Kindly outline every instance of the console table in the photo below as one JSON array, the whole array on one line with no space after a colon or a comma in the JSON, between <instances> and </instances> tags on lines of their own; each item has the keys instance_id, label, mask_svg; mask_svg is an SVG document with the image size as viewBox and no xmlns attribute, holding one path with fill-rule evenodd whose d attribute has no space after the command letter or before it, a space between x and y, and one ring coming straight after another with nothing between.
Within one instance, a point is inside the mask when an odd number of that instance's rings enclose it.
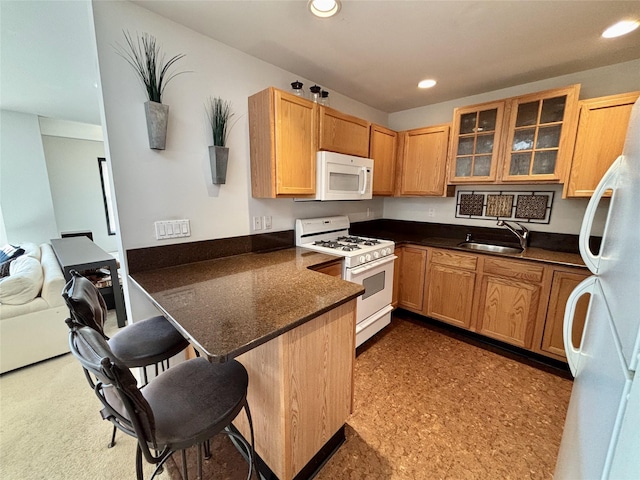
<instances>
[{"instance_id":1,"label":"console table","mask_svg":"<svg viewBox=\"0 0 640 480\"><path fill-rule=\"evenodd\" d=\"M107 268L110 272L112 286L101 289L113 294L118 327L124 327L126 323L126 314L123 297L119 280L117 264L116 259L103 250L87 237L82 236L50 240L53 249L67 282L71 277L70 271L75 270L79 272L101 268Z\"/></svg>"}]
</instances>

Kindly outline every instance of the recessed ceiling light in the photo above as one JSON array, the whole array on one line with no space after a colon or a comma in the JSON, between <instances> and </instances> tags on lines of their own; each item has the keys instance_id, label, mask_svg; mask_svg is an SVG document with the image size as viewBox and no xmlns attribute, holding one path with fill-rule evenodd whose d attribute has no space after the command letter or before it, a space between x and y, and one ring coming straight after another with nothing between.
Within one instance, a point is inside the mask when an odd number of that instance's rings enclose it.
<instances>
[{"instance_id":1,"label":"recessed ceiling light","mask_svg":"<svg viewBox=\"0 0 640 480\"><path fill-rule=\"evenodd\" d=\"M340 11L341 7L341 0L309 0L308 7L313 15L323 18L331 17L336 14Z\"/></svg>"},{"instance_id":2,"label":"recessed ceiling light","mask_svg":"<svg viewBox=\"0 0 640 480\"><path fill-rule=\"evenodd\" d=\"M437 82L435 80L431 79L427 79L423 80L418 83L418 87L424 89L430 88L436 85Z\"/></svg>"},{"instance_id":3,"label":"recessed ceiling light","mask_svg":"<svg viewBox=\"0 0 640 480\"><path fill-rule=\"evenodd\" d=\"M638 28L640 26L640 22L636 20L626 20L624 21L620 21L608 28L602 33L602 37L607 38L613 38L621 36L631 32Z\"/></svg>"}]
</instances>

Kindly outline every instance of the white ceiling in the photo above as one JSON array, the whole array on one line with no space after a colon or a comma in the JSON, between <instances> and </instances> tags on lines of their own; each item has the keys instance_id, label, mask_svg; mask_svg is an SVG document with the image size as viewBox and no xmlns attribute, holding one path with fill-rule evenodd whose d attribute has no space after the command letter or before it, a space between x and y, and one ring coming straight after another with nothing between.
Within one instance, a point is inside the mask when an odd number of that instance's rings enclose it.
<instances>
[{"instance_id":1,"label":"white ceiling","mask_svg":"<svg viewBox=\"0 0 640 480\"><path fill-rule=\"evenodd\" d=\"M394 112L494 90L570 73L640 58L640 29L625 37L606 40L599 36L606 27L623 18L640 18L640 1L487 1L406 1L344 0L339 16L329 19L317 19L308 12L306 0L246 1L136 0L139 5L258 58L316 82L330 91L335 91L386 112ZM99 123L95 88L96 68L87 3L79 1L1 1L0 107L83 122ZM420 90L415 86L422 78L435 78L439 84L431 90Z\"/></svg>"}]
</instances>

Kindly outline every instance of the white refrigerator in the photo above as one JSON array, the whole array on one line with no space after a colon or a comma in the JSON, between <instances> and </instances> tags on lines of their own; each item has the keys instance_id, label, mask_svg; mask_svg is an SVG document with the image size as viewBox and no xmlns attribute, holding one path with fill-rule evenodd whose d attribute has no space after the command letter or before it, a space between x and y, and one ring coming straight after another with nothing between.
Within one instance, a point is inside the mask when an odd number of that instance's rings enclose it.
<instances>
[{"instance_id":1,"label":"white refrigerator","mask_svg":"<svg viewBox=\"0 0 640 480\"><path fill-rule=\"evenodd\" d=\"M569 298L565 312L564 327L565 348L570 369L575 378L553 480L589 480L593 479L640 480L640 376L637 372L640 358L640 100L633 108L623 152L604 176L588 205L580 233L580 253L593 275L578 285ZM612 192L600 250L595 256L589 249L588 244L596 209L604 194L609 188ZM589 307L581 344L576 347L571 344L572 323L577 300L585 294L590 294Z\"/></svg>"}]
</instances>

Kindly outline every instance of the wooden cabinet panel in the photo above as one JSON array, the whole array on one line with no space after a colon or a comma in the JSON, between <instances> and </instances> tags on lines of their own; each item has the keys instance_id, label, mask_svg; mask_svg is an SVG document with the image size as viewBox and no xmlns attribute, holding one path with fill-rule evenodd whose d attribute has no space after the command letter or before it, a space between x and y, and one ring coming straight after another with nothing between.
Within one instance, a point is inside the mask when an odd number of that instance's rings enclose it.
<instances>
[{"instance_id":1,"label":"wooden cabinet panel","mask_svg":"<svg viewBox=\"0 0 640 480\"><path fill-rule=\"evenodd\" d=\"M400 274L402 267L402 259L403 255L404 247L395 247L394 253L397 257L394 262L394 275L393 282L392 305L394 308L398 306L399 299L400 285Z\"/></svg>"},{"instance_id":2,"label":"wooden cabinet panel","mask_svg":"<svg viewBox=\"0 0 640 480\"><path fill-rule=\"evenodd\" d=\"M573 85L568 87L545 91L513 98L508 101L509 114L502 172L501 182L562 182L572 155L577 121L577 110L580 85Z\"/></svg>"},{"instance_id":3,"label":"wooden cabinet panel","mask_svg":"<svg viewBox=\"0 0 640 480\"><path fill-rule=\"evenodd\" d=\"M328 275L336 277L342 277L342 260L338 260L327 265L311 268L315 271Z\"/></svg>"},{"instance_id":4,"label":"wooden cabinet panel","mask_svg":"<svg viewBox=\"0 0 640 480\"><path fill-rule=\"evenodd\" d=\"M398 306L421 313L424 306L424 292L426 269L427 250L422 247L404 247L401 258L399 284L400 282Z\"/></svg>"},{"instance_id":5,"label":"wooden cabinet panel","mask_svg":"<svg viewBox=\"0 0 640 480\"><path fill-rule=\"evenodd\" d=\"M390 196L394 194L395 182L395 170L397 151L398 133L378 125L371 125L370 140L369 157L374 160L373 195L386 196Z\"/></svg>"},{"instance_id":6,"label":"wooden cabinet panel","mask_svg":"<svg viewBox=\"0 0 640 480\"><path fill-rule=\"evenodd\" d=\"M440 250L432 249L431 262L433 263L471 270L475 271L477 265L478 259L476 255L459 253L448 250Z\"/></svg>"},{"instance_id":7,"label":"wooden cabinet panel","mask_svg":"<svg viewBox=\"0 0 640 480\"><path fill-rule=\"evenodd\" d=\"M320 120L319 149L363 157L367 157L369 153L369 138L370 122L340 112L328 107L320 106Z\"/></svg>"},{"instance_id":8,"label":"wooden cabinet panel","mask_svg":"<svg viewBox=\"0 0 640 480\"><path fill-rule=\"evenodd\" d=\"M317 104L285 92L273 88L269 88L249 97L250 152L252 196L261 198L314 195L316 186L317 117Z\"/></svg>"},{"instance_id":9,"label":"wooden cabinet panel","mask_svg":"<svg viewBox=\"0 0 640 480\"><path fill-rule=\"evenodd\" d=\"M581 101L577 134L572 162L564 192L565 197L590 197L604 174L615 160L622 152L632 107L640 95L640 91L630 93L597 98Z\"/></svg>"},{"instance_id":10,"label":"wooden cabinet panel","mask_svg":"<svg viewBox=\"0 0 640 480\"><path fill-rule=\"evenodd\" d=\"M431 263L427 277L426 315L463 328L469 328L471 323L471 316L476 274L473 272Z\"/></svg>"},{"instance_id":11,"label":"wooden cabinet panel","mask_svg":"<svg viewBox=\"0 0 640 480\"><path fill-rule=\"evenodd\" d=\"M516 260L512 260L491 258L486 258L484 262L483 272L507 277L525 281L538 282L542 280L544 269L542 265L526 262L521 262Z\"/></svg>"},{"instance_id":12,"label":"wooden cabinet panel","mask_svg":"<svg viewBox=\"0 0 640 480\"><path fill-rule=\"evenodd\" d=\"M449 124L436 126L401 132L401 143L402 141L398 187L398 194L402 196L443 196L445 192L445 183L448 139L449 135Z\"/></svg>"},{"instance_id":13,"label":"wooden cabinet panel","mask_svg":"<svg viewBox=\"0 0 640 480\"><path fill-rule=\"evenodd\" d=\"M585 273L577 273L561 271L555 271L553 277L550 298L540 349L542 354L549 354L555 359L566 361L563 336L564 313L568 297L578 284L589 276ZM573 325L572 342L574 346L579 347L584 327L589 299L589 295L585 295L578 301Z\"/></svg>"},{"instance_id":14,"label":"wooden cabinet panel","mask_svg":"<svg viewBox=\"0 0 640 480\"><path fill-rule=\"evenodd\" d=\"M532 345L532 341L540 296L540 286L512 279L485 275L482 279L479 303L477 328L479 333L520 347L530 349Z\"/></svg>"},{"instance_id":15,"label":"wooden cabinet panel","mask_svg":"<svg viewBox=\"0 0 640 480\"><path fill-rule=\"evenodd\" d=\"M455 109L451 144L449 152L449 169L448 178L450 184L469 183L481 183L494 182L497 177L498 166L503 138L503 127L506 101L499 101Z\"/></svg>"},{"instance_id":16,"label":"wooden cabinet panel","mask_svg":"<svg viewBox=\"0 0 640 480\"><path fill-rule=\"evenodd\" d=\"M254 426L256 452L280 479L291 480L344 424L352 410L353 380L353 368L355 360L355 330L356 300L352 300L237 357L247 370L250 380L248 395ZM244 415L238 415L233 423L245 437L249 435L248 424Z\"/></svg>"}]
</instances>

